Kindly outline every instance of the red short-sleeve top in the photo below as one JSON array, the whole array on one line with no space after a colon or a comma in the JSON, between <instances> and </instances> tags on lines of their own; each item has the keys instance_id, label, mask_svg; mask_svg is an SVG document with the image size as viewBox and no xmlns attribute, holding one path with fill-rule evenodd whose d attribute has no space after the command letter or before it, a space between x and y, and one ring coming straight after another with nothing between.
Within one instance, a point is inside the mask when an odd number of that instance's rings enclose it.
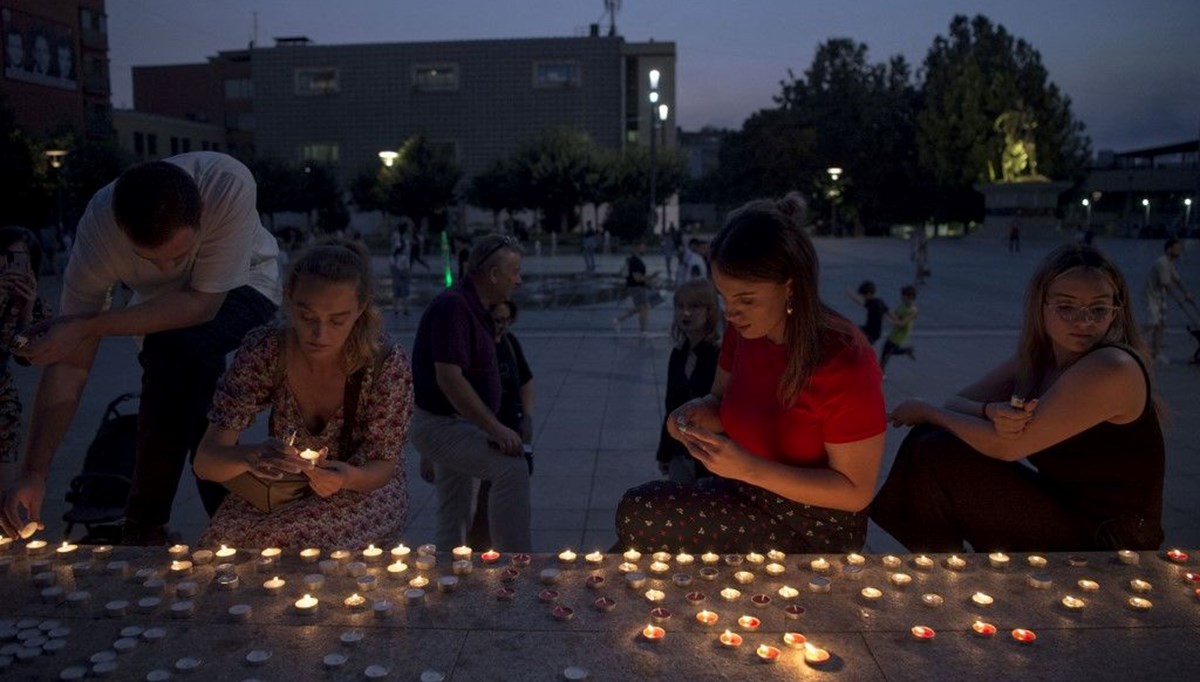
<instances>
[{"instance_id":1,"label":"red short-sleeve top","mask_svg":"<svg viewBox=\"0 0 1200 682\"><path fill-rule=\"evenodd\" d=\"M743 339L731 325L726 329L718 365L730 375L721 403L720 415L726 434L750 453L765 459L802 467L821 467L829 464L825 445L855 442L878 435L886 429L886 415L882 387L882 375L872 349L859 329L847 320L838 319L835 330L827 332L822 342L822 359L811 375L807 384L789 406L782 406L777 396L778 381L787 367L787 348L765 338Z\"/></svg>"}]
</instances>

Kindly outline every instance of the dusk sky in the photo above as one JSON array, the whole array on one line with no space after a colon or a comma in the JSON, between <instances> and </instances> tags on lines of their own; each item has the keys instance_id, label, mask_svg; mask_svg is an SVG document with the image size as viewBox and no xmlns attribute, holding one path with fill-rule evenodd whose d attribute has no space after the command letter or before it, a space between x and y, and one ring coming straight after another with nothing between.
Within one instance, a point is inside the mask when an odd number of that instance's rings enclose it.
<instances>
[{"instance_id":1,"label":"dusk sky","mask_svg":"<svg viewBox=\"0 0 1200 682\"><path fill-rule=\"evenodd\" d=\"M867 44L873 63L901 53L918 69L934 37L945 32L954 14L984 14L1039 50L1052 80L1071 98L1075 115L1085 123L1095 150L1133 148L1195 139L1200 131L1200 2L1193 0L999 0L969 2L942 0L625 0L616 20L619 33L629 41L674 41L677 47L678 103L673 103L682 129L694 130L706 125L737 128L750 113L771 106L789 67L799 75L809 66L817 44L831 37L848 37ZM422 41L583 35L591 22L607 23L602 0L232 0L107 0L114 107L132 106L131 66L199 62L220 50L245 47L251 39L254 11L258 16L258 45L272 46L274 37L304 35L321 44Z\"/></svg>"}]
</instances>

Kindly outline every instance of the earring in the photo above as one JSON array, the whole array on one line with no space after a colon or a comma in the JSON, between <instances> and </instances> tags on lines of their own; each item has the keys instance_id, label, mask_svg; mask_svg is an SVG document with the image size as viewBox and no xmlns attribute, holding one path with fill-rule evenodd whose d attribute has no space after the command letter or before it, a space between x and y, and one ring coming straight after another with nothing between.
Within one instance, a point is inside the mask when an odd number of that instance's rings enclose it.
<instances>
[{"instance_id":1,"label":"earring","mask_svg":"<svg viewBox=\"0 0 1200 682\"><path fill-rule=\"evenodd\" d=\"M794 313L793 301L789 298L786 305L786 314L790 316Z\"/></svg>"}]
</instances>

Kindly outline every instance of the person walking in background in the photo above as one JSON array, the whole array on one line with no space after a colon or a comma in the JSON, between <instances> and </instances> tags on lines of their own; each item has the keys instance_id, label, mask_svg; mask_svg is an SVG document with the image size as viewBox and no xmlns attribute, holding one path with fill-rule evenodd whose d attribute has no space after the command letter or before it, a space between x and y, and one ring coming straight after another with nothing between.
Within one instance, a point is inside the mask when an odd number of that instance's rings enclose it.
<instances>
[{"instance_id":1,"label":"person walking in background","mask_svg":"<svg viewBox=\"0 0 1200 682\"><path fill-rule=\"evenodd\" d=\"M929 240L923 225L915 234L912 258L915 266L914 285L922 285L926 283L926 278L932 274L928 267L928 248Z\"/></svg>"},{"instance_id":2,"label":"person walking in background","mask_svg":"<svg viewBox=\"0 0 1200 682\"><path fill-rule=\"evenodd\" d=\"M890 418L894 426L915 426L902 443L887 478L871 506L871 518L912 552L962 552L967 542L973 552L1014 551L1062 552L1066 551L1157 550L1164 538L1162 522L1165 445L1146 350L1141 340L1125 279L1115 265L1096 248L1071 243L1051 251L1031 278L1025 300L1022 330L1016 353L939 407L909 399L892 408Z\"/></svg>"},{"instance_id":3,"label":"person walking in background","mask_svg":"<svg viewBox=\"0 0 1200 682\"><path fill-rule=\"evenodd\" d=\"M711 390L716 374L720 349L720 312L715 289L708 280L694 280L678 286L674 293L674 317L671 329L671 337L674 345L669 358L666 390L664 403L665 411L669 414L689 401L707 395ZM679 483L693 483L712 474L690 454L685 446L669 434L664 420L656 456L660 472Z\"/></svg>"},{"instance_id":4,"label":"person walking in background","mask_svg":"<svg viewBox=\"0 0 1200 682\"><path fill-rule=\"evenodd\" d=\"M917 289L912 286L903 286L901 290L901 302L896 308L894 312L886 314L891 323L892 327L881 353L879 362L881 370L886 373L886 368L891 355L907 355L910 359L915 360L915 353L913 348L909 343L914 324L918 313L915 303L917 296Z\"/></svg>"},{"instance_id":5,"label":"person walking in background","mask_svg":"<svg viewBox=\"0 0 1200 682\"><path fill-rule=\"evenodd\" d=\"M667 281L673 281L673 270L679 257L677 237L679 231L672 222L667 229L661 234L661 250L664 260L665 270Z\"/></svg>"},{"instance_id":6,"label":"person walking in background","mask_svg":"<svg viewBox=\"0 0 1200 682\"><path fill-rule=\"evenodd\" d=\"M409 255L404 247L406 240L401 240L393 250L392 256L389 262L389 269L391 282L392 302L393 314L397 316L401 314L409 316L409 308L408 301L411 294L411 276Z\"/></svg>"},{"instance_id":7,"label":"person walking in background","mask_svg":"<svg viewBox=\"0 0 1200 682\"><path fill-rule=\"evenodd\" d=\"M638 319L638 331L643 336L647 334L647 330L649 307L649 286L653 277L648 277L645 263L642 259L645 253L646 247L645 241L640 239L635 241L625 265L626 277L625 286L634 306L629 310L615 318L613 322L615 332L619 334L624 320L636 315Z\"/></svg>"},{"instance_id":8,"label":"person walking in background","mask_svg":"<svg viewBox=\"0 0 1200 682\"><path fill-rule=\"evenodd\" d=\"M1014 217L1010 225L1008 240L1008 251L1011 253L1020 251L1021 226L1019 217Z\"/></svg>"},{"instance_id":9,"label":"person walking in background","mask_svg":"<svg viewBox=\"0 0 1200 682\"><path fill-rule=\"evenodd\" d=\"M599 234L595 229L591 221L587 221L581 240L581 249L585 267L585 273L591 273L596 271L596 252L599 245Z\"/></svg>"},{"instance_id":10,"label":"person walking in background","mask_svg":"<svg viewBox=\"0 0 1200 682\"><path fill-rule=\"evenodd\" d=\"M42 252L36 236L27 229L11 226L0 229L0 254L4 255L0 263L0 463L16 462L19 456L22 409L22 403L10 369L11 353L10 349L22 345L22 333L29 326L48 318L49 310L37 292L37 273L42 263Z\"/></svg>"},{"instance_id":11,"label":"person walking in background","mask_svg":"<svg viewBox=\"0 0 1200 682\"><path fill-rule=\"evenodd\" d=\"M1184 284L1176 263L1183 255L1183 244L1177 238L1170 238L1164 243L1163 252L1155 261L1148 275L1145 285L1148 319L1148 329L1151 341L1150 346L1151 357L1164 364L1170 361L1161 353L1162 341L1165 325L1167 298L1170 297L1182 302L1193 301L1192 295Z\"/></svg>"},{"instance_id":12,"label":"person walking in background","mask_svg":"<svg viewBox=\"0 0 1200 682\"><path fill-rule=\"evenodd\" d=\"M530 480L521 435L498 419L502 393L495 341L495 326L487 308L508 300L521 281L521 253L514 238L493 234L478 239L469 253L466 278L437 296L422 315L413 344L412 365L415 405L411 428L411 440L424 461L432 463L437 495L437 544L447 548L461 545L472 522L477 480L491 480L489 503L490 535L497 549L508 552L528 552L531 548Z\"/></svg>"},{"instance_id":13,"label":"person walking in background","mask_svg":"<svg viewBox=\"0 0 1200 682\"><path fill-rule=\"evenodd\" d=\"M859 327L872 345L880 338L882 331L882 321L888 310L887 304L876 296L876 287L873 281L865 280L860 285L856 291L847 288L846 293L856 304L866 309L867 317L865 323Z\"/></svg>"},{"instance_id":14,"label":"person walking in background","mask_svg":"<svg viewBox=\"0 0 1200 682\"><path fill-rule=\"evenodd\" d=\"M689 242L678 271L676 284L680 285L688 281L700 279L708 279L709 275L707 260L708 245L702 240L698 238L691 238Z\"/></svg>"}]
</instances>

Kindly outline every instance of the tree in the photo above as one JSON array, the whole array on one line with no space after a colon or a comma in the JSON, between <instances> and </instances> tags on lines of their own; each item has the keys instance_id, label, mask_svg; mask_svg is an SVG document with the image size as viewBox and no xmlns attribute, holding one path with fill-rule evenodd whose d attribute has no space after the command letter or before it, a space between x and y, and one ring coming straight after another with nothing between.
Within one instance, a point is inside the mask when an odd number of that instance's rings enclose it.
<instances>
[{"instance_id":1,"label":"tree","mask_svg":"<svg viewBox=\"0 0 1200 682\"><path fill-rule=\"evenodd\" d=\"M254 175L257 187L257 208L260 213L266 215L269 229L275 231L275 214L279 212L302 211L300 198L303 193L304 172L301 167L273 157L259 157L251 160L247 164Z\"/></svg>"},{"instance_id":2,"label":"tree","mask_svg":"<svg viewBox=\"0 0 1200 682\"><path fill-rule=\"evenodd\" d=\"M702 190L718 203L728 206L742 203L751 199L769 196L781 196L790 191L809 187L820 165L814 158L815 134L813 126L794 110L781 108L759 110L744 122L742 129L725 137L720 146L718 169L703 180L706 189Z\"/></svg>"},{"instance_id":3,"label":"tree","mask_svg":"<svg viewBox=\"0 0 1200 682\"><path fill-rule=\"evenodd\" d=\"M510 217L517 211L525 207L516 185L513 166L508 159L495 159L484 171L473 178L467 187L466 198L473 205L492 211L494 220L494 228L498 231L500 227L500 213L507 211Z\"/></svg>"},{"instance_id":4,"label":"tree","mask_svg":"<svg viewBox=\"0 0 1200 682\"><path fill-rule=\"evenodd\" d=\"M939 196L941 217L956 219L979 219L982 215L982 197L971 189L974 183L987 181L998 171L1004 139L994 128L995 119L1007 110L1024 109L1038 122L1034 132L1039 172L1051 178L1082 180L1091 149L1082 124L1072 114L1070 101L1049 78L1038 51L1024 40L1014 38L1008 31L980 14L971 19L959 14L950 22L949 35L936 37L924 61L924 105L917 119L919 157L923 169L931 176Z\"/></svg>"},{"instance_id":5,"label":"tree","mask_svg":"<svg viewBox=\"0 0 1200 682\"><path fill-rule=\"evenodd\" d=\"M416 135L405 142L398 151L399 155L394 166L380 170L379 179L385 188L386 204L388 213L407 216L423 228L439 231L444 227L446 208L457 201L458 186L462 178L462 173L453 157L452 150L446 146L433 144L423 135Z\"/></svg>"},{"instance_id":6,"label":"tree","mask_svg":"<svg viewBox=\"0 0 1200 682\"><path fill-rule=\"evenodd\" d=\"M567 128L548 128L537 138L519 147L510 158L518 194L526 198L524 202L528 207L541 209L544 228L554 232L570 230L577 225L578 217L575 208L586 202L594 191L598 165L596 149L587 133Z\"/></svg>"},{"instance_id":7,"label":"tree","mask_svg":"<svg viewBox=\"0 0 1200 682\"><path fill-rule=\"evenodd\" d=\"M0 223L36 227L49 223L54 210L54 186L47 177L44 158L39 159L40 154L16 126L13 112L0 100Z\"/></svg>"},{"instance_id":8,"label":"tree","mask_svg":"<svg viewBox=\"0 0 1200 682\"><path fill-rule=\"evenodd\" d=\"M303 166L299 186L299 193L291 209L306 214L307 228L311 231L315 216L317 227L328 233L334 232L344 227L337 218L338 210L345 211L341 188L337 183L335 174L331 166L324 163L308 162Z\"/></svg>"}]
</instances>

